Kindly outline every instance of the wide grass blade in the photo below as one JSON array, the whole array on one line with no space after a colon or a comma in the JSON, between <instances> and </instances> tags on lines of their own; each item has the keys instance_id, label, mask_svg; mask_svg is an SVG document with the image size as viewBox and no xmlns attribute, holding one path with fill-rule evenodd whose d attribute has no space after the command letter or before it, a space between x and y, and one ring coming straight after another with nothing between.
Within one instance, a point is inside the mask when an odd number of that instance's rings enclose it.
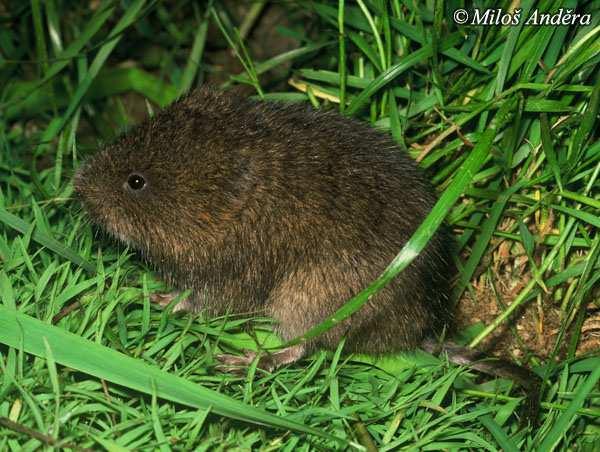
<instances>
[{"instance_id":1,"label":"wide grass blade","mask_svg":"<svg viewBox=\"0 0 600 452\"><path fill-rule=\"evenodd\" d=\"M108 381L151 395L195 408L209 409L213 412L233 419L310 434L344 444L345 441L290 419L273 415L163 371L157 367L149 365L138 359L134 359L112 349L90 341L57 327L46 324L36 319L6 307L0 305L0 342L43 358L46 357L46 341L52 352L55 362Z\"/></svg>"}]
</instances>

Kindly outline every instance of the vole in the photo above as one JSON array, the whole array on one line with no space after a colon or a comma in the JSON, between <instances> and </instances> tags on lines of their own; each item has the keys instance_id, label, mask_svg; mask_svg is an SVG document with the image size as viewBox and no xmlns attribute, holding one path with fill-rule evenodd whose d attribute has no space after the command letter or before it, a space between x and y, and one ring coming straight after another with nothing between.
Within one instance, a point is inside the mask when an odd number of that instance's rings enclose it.
<instances>
[{"instance_id":1,"label":"vole","mask_svg":"<svg viewBox=\"0 0 600 452\"><path fill-rule=\"evenodd\" d=\"M412 159L385 134L364 123L332 112L315 110L303 104L256 101L206 87L178 101L124 135L85 162L75 174L75 188L92 220L117 238L139 250L176 290L191 289L191 296L176 308L203 311L210 315L230 313L257 313L275 318L277 332L285 341L297 337L325 318L374 280L387 266L431 210L436 200L434 189ZM287 348L262 359L259 365L269 369L297 360L315 348L335 349L343 336L346 351L378 355L420 347L435 349L433 338L452 323L449 299L450 281L452 275L451 238L443 228L432 237L427 246L401 274L348 319L310 343ZM228 364L248 364L255 356L249 353L242 357L225 356L221 359ZM172 295L154 297L166 304ZM466 358L457 353L460 363Z\"/></svg>"}]
</instances>

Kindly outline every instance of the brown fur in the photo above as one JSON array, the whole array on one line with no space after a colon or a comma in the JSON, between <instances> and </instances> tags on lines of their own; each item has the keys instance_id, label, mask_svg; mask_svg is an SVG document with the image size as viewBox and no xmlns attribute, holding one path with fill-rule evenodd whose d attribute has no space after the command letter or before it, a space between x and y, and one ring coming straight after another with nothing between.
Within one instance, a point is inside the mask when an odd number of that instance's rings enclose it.
<instances>
[{"instance_id":1,"label":"brown fur","mask_svg":"<svg viewBox=\"0 0 600 452\"><path fill-rule=\"evenodd\" d=\"M213 315L228 312L259 312L274 316L284 340L299 335L328 316L380 274L415 231L435 202L434 190L412 160L401 151L388 136L362 123L331 112L315 111L304 105L252 101L209 89L203 89L179 101L126 134L85 163L76 175L75 185L91 218L118 238L136 247L177 289L192 289L192 305ZM438 332L450 319L448 304L450 269L449 240L443 231L433 236L425 250L390 284L370 300L358 313L318 339L312 346L336 347L341 336L346 337L346 350L377 354L413 348L428 334ZM129 174L140 173L148 184L142 191L131 193L125 185Z\"/></svg>"}]
</instances>

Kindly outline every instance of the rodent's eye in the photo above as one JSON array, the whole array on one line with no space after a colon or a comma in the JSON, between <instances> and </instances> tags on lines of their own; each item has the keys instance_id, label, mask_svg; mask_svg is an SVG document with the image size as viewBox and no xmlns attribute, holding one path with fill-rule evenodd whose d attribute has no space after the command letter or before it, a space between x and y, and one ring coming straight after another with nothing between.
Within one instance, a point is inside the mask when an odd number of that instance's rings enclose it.
<instances>
[{"instance_id":1,"label":"rodent's eye","mask_svg":"<svg viewBox=\"0 0 600 452\"><path fill-rule=\"evenodd\" d=\"M127 183L130 188L135 191L143 189L146 185L146 181L145 181L144 177L139 174L135 173L132 173L128 178Z\"/></svg>"}]
</instances>

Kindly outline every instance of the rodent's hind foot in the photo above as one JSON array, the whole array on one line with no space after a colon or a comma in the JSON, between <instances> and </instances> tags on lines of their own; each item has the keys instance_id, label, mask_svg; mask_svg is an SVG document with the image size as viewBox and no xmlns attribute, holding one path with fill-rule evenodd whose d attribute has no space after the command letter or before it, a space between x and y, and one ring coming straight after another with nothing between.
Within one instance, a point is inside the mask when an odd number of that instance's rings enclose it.
<instances>
[{"instance_id":1,"label":"rodent's hind foot","mask_svg":"<svg viewBox=\"0 0 600 452\"><path fill-rule=\"evenodd\" d=\"M259 356L257 367L267 372L271 372L276 369L284 365L292 363L300 359L305 354L305 347L300 345L296 345L278 351L274 353L264 353ZM221 371L239 374L245 374L246 368L250 366L257 357L257 352L246 350L243 356L224 354L216 355L217 360L221 362L216 368Z\"/></svg>"},{"instance_id":2,"label":"rodent's hind foot","mask_svg":"<svg viewBox=\"0 0 600 452\"><path fill-rule=\"evenodd\" d=\"M177 291L166 293L156 293L150 294L150 302L157 304L163 308L166 308L175 298L179 296L181 292ZM191 302L189 298L187 298L182 300L173 307L173 313L182 312L193 312L194 310Z\"/></svg>"}]
</instances>

